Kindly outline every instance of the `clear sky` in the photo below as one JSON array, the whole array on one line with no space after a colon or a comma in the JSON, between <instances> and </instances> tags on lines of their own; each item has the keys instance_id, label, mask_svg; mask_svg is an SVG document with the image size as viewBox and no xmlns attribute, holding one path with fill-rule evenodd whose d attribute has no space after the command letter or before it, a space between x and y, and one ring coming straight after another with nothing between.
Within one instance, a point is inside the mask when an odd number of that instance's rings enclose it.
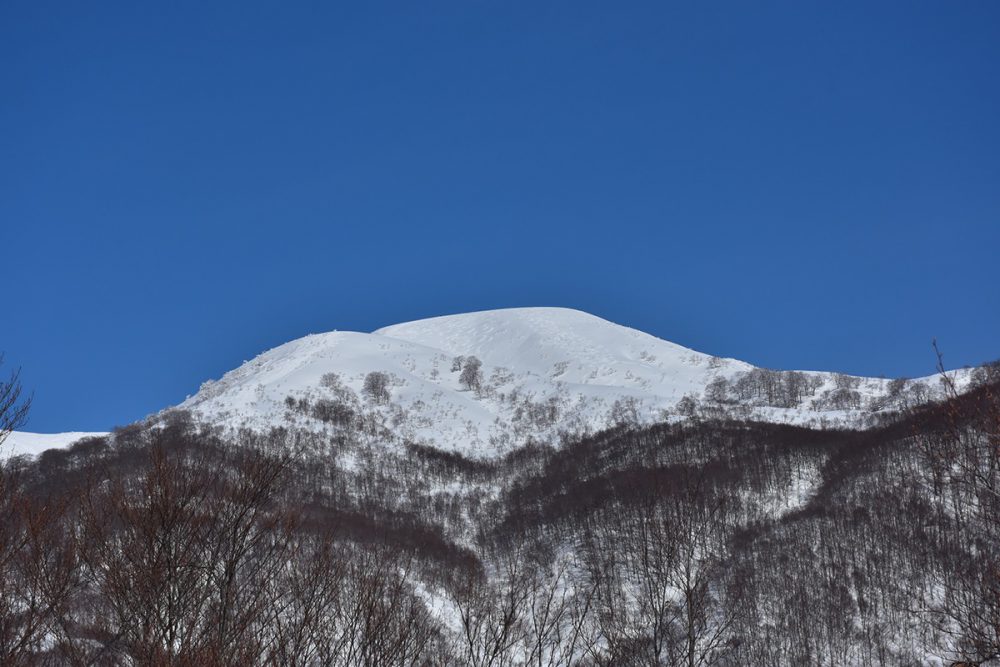
<instances>
[{"instance_id":1,"label":"clear sky","mask_svg":"<svg viewBox=\"0 0 1000 667\"><path fill-rule=\"evenodd\" d=\"M361 330L433 315L523 305L576 307L696 349L771 367L835 370L867 375L912 376L933 373L932 337L937 337L951 368L1000 356L1000 2L489 2L58 2L6 0L0 5L0 220L5 301L0 313L0 348L36 395L29 431L104 429L156 412L267 348L311 332Z\"/></svg>"}]
</instances>

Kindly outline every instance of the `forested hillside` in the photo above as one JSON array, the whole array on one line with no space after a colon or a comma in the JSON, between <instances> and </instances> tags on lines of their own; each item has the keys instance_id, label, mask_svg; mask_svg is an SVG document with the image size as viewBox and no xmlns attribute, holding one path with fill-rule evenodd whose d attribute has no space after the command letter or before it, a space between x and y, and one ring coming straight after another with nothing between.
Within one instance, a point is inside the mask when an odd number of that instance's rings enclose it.
<instances>
[{"instance_id":1,"label":"forested hillside","mask_svg":"<svg viewBox=\"0 0 1000 667\"><path fill-rule=\"evenodd\" d=\"M305 428L234 432L194 421L180 410L32 459L11 458L0 480L0 664L601 665L913 665L987 661L1000 647L1000 385L985 381L967 393L886 416L867 429L816 429L697 414L682 422L619 426L579 439L528 444L496 458L476 459L423 444L387 445L384 432L345 424L334 439Z\"/></svg>"}]
</instances>

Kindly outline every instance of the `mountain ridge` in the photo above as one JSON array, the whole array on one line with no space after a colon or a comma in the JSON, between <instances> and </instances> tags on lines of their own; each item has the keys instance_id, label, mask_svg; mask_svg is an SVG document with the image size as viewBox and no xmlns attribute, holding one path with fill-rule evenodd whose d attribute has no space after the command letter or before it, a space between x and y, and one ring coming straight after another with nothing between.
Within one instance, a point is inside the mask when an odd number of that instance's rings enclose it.
<instances>
[{"instance_id":1,"label":"mountain ridge","mask_svg":"<svg viewBox=\"0 0 1000 667\"><path fill-rule=\"evenodd\" d=\"M625 419L640 424L689 416L691 402L744 407L742 417L782 423L836 422L855 426L877 408L878 399L891 391L892 381L816 371L781 371L777 381L794 379L805 387L797 401L719 399L719 385L731 386L757 371L768 382L767 371L742 361L708 355L578 310L555 307L526 307L447 315L386 326L369 333L339 331L306 336L266 351L215 381L210 381L178 406L209 422L260 429L289 421L308 428L323 429L306 409L289 410L290 401L309 406L347 396L347 409L368 414L398 438L482 456L494 455L533 440L549 440L596 431ZM373 372L386 375L384 401L366 397L365 379ZM936 390L936 376L911 381L929 396ZM461 380L469 362L477 365L478 379L472 387ZM956 381L964 385L967 373L955 372ZM847 393L849 400L834 400L839 393Z\"/></svg>"},{"instance_id":2,"label":"mountain ridge","mask_svg":"<svg viewBox=\"0 0 1000 667\"><path fill-rule=\"evenodd\" d=\"M203 422L232 429L264 430L280 425L335 435L341 423L330 414L350 414L379 440L418 443L482 458L499 455L530 442L556 442L624 423L646 424L703 415L817 426L862 426L880 413L911 406L942 395L938 375L910 380L889 380L822 371L770 371L739 360L709 355L582 311L561 307L535 306L443 315L385 326L370 332L334 331L303 336L265 351L217 379L204 382L197 393L158 414L184 409ZM38 434L14 433L3 455L36 455L49 448L64 448L77 439L100 434ZM385 375L385 395L378 399L366 394L365 381L372 373ZM479 363L477 386L462 384L462 373L473 358ZM948 372L961 391L970 385L969 369Z\"/></svg>"}]
</instances>

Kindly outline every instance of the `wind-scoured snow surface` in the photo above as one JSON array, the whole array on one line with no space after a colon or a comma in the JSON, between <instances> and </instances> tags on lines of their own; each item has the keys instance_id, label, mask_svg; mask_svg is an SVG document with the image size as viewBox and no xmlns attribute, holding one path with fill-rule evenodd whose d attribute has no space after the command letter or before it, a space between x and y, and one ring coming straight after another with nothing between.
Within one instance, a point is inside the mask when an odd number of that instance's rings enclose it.
<instances>
[{"instance_id":1,"label":"wind-scoured snow surface","mask_svg":"<svg viewBox=\"0 0 1000 667\"><path fill-rule=\"evenodd\" d=\"M0 460L17 456L36 456L45 450L66 448L81 439L106 435L104 432L71 432L47 434L16 431L9 434L7 439L0 443Z\"/></svg>"},{"instance_id":2,"label":"wind-scoured snow surface","mask_svg":"<svg viewBox=\"0 0 1000 667\"><path fill-rule=\"evenodd\" d=\"M234 427L266 428L289 423L322 430L323 423L290 411L285 399L314 401L332 398L329 374L336 374L336 382L354 392L364 409L380 416L382 423L399 438L482 456L495 455L533 439L550 441L562 434L575 435L604 428L625 417L641 423L676 418L676 407L683 397L702 397L708 384L719 376L733 380L755 368L748 363L703 354L583 312L561 308L516 308L439 317L385 327L372 333L337 332L310 335L269 350L216 381L206 382L197 394L179 405L202 420ZM753 419L806 424L822 418L849 423L862 417L862 410L816 411L815 406L803 405L792 408L754 407ZM363 396L364 377L374 370L390 375L390 401L381 405ZM461 384L461 369L470 356L482 361L482 385L477 391ZM866 399L886 392L887 380L866 378L859 381L858 392ZM807 373L823 380L821 391L834 388L833 373ZM934 377L919 382L938 383Z\"/></svg>"}]
</instances>

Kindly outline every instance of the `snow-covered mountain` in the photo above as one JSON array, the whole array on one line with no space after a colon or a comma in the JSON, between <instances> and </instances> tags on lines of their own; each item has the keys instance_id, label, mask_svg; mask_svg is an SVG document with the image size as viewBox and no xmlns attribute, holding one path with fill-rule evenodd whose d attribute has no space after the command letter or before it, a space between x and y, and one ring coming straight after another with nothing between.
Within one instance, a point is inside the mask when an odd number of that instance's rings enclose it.
<instances>
[{"instance_id":1,"label":"snow-covered mountain","mask_svg":"<svg viewBox=\"0 0 1000 667\"><path fill-rule=\"evenodd\" d=\"M327 429L344 414L364 416L398 438L477 455L493 455L534 439L550 441L560 435L595 431L623 421L645 422L682 418L701 408L739 410L740 417L794 423L855 423L878 410L891 408L903 389L928 398L938 389L938 378L932 376L903 385L882 379L849 377L830 373L768 373L741 361L709 356L577 310L558 308L516 308L439 317L385 327L372 333L336 332L306 336L265 352L215 381L210 381L179 406L205 421L260 429L288 423L316 430ZM365 391L366 376L374 372L383 374L384 391ZM959 373L958 382L963 383L968 374Z\"/></svg>"},{"instance_id":2,"label":"snow-covered mountain","mask_svg":"<svg viewBox=\"0 0 1000 667\"><path fill-rule=\"evenodd\" d=\"M111 474L124 481L142 473L141 453L165 445L186 468L159 467L149 483L169 485L213 509L273 497L279 511L294 510L311 545L320 529L336 540L338 567L328 567L317 551L265 551L278 565L254 571L300 570L310 579L275 579L269 588L318 581L336 609L365 609L373 589L352 584L358 573L395 582L384 590L406 590L419 615L392 597L386 606L405 629L424 618L459 664L469 664L489 637L467 629L492 627L499 612L516 621L502 664L537 662L536 644L574 664L579 632L605 664L631 664L649 642L647 629L668 619L669 636L688 639L682 626L685 600L697 598L705 633L726 637L722 664L782 664L793 651L832 664L863 664L873 654L889 664L942 664L926 650L948 651L953 632L927 615L896 624L914 606L913 590L926 590L925 610L950 604L941 582L954 580L955 551L978 543L959 532L957 507L979 507L960 470L945 476L955 492L931 497L938 453L954 451L936 430L964 428L956 442L988 444L989 415L979 409L1000 377L1000 364L948 373L958 391L980 384L984 390L902 416L891 427L846 434L837 430L798 430L721 419L696 428L615 429L557 447L537 447L488 461L472 461L408 443L423 443L477 457L497 456L534 440L550 444L618 424L724 417L819 426L870 425L884 414L947 396L940 377L891 381L821 372L765 370L737 360L706 355L585 313L560 308L523 308L448 316L390 326L371 333L336 332L305 337L267 351L155 417L70 453L24 463L25 478L45 491ZM274 482L239 449L246 444L312 454L291 467L280 491L264 492ZM13 434L0 451L31 455L93 434ZM134 488L137 517L155 500L173 508L180 495L150 493L139 483L114 488ZM198 477L220 486L171 484L170 470L217 471L232 468L232 475ZM210 533L200 557L208 572L235 530ZM323 638L364 624L339 614L315 616ZM552 605L559 619L540 641L534 624ZM224 429L280 427L290 427L258 439ZM936 508L937 531L925 531L927 507ZM982 581L976 573L963 584L978 596ZM408 566L366 558L393 558L397 548ZM84 634L86 645L115 631ZM201 432L187 417L221 429ZM641 589L658 591L654 604L643 599ZM315 570L347 579L311 579ZM493 601L520 600L512 612ZM681 589L710 591L708 596L689 596ZM110 617L84 608L86 619ZM298 608L292 592L282 609ZM883 600L873 613L863 600ZM253 517L257 509L226 513ZM185 455L202 448L206 458ZM203 514L188 519L204 526Z\"/></svg>"}]
</instances>

